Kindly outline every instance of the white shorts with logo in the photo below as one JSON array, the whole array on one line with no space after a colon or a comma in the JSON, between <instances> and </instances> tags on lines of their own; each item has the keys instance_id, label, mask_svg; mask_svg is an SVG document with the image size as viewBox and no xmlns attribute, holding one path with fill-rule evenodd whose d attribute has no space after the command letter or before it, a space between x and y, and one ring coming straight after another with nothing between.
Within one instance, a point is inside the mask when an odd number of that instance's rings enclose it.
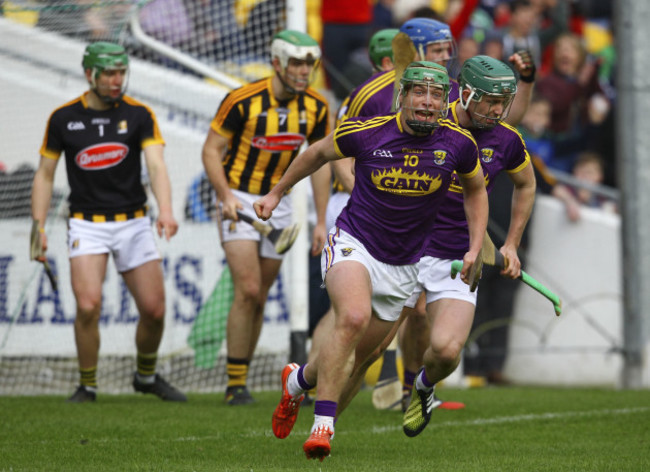
<instances>
[{"instance_id":1,"label":"white shorts with logo","mask_svg":"<svg viewBox=\"0 0 650 472\"><path fill-rule=\"evenodd\" d=\"M251 240L260 242L259 249L259 253L260 257L283 260L283 255L278 254L275 250L273 243L266 238L263 238L259 232L249 223L242 221L224 220L222 216L222 206L219 202L218 209L218 219L219 231L222 244L229 241L242 240ZM291 199L287 197L283 197L277 207L273 212L272 217L263 223L271 225L274 228L284 228L292 225L292 210ZM232 190L233 193L242 204L243 208L240 212L257 220L257 216L253 208L253 203L262 197L259 195L251 194L237 190Z\"/></svg>"},{"instance_id":2,"label":"white shorts with logo","mask_svg":"<svg viewBox=\"0 0 650 472\"><path fill-rule=\"evenodd\" d=\"M364 265L369 273L372 286L372 307L379 319L393 322L397 320L407 299L414 289L417 281L417 269L416 264L398 266L384 263L377 260L368 253L362 243L350 234L334 226L330 232L321 260L321 270L324 281L330 267L340 262L355 261ZM356 296L352 292L350 296Z\"/></svg>"},{"instance_id":3,"label":"white shorts with logo","mask_svg":"<svg viewBox=\"0 0 650 472\"><path fill-rule=\"evenodd\" d=\"M157 260L161 258L156 245L149 217L141 217L119 222L111 221L99 223L74 218L70 218L68 224L68 246L70 258L91 254L112 254L117 271L122 273L140 266L152 260Z\"/></svg>"},{"instance_id":4,"label":"white shorts with logo","mask_svg":"<svg viewBox=\"0 0 650 472\"><path fill-rule=\"evenodd\" d=\"M451 279L451 265L453 261L449 259L442 259L429 256L425 256L417 263L418 271L418 283L413 293L406 303L406 307L414 308L423 289L426 293L426 303L428 304L440 299L454 299L463 300L476 305L478 289L474 292L470 292L469 285L465 284L461 279L460 274L457 275L455 279Z\"/></svg>"},{"instance_id":5,"label":"white shorts with logo","mask_svg":"<svg viewBox=\"0 0 650 472\"><path fill-rule=\"evenodd\" d=\"M326 211L326 225L327 229L332 228L336 225L336 221L339 215L343 209L346 205L350 197L350 193L340 191L330 195L327 206Z\"/></svg>"}]
</instances>

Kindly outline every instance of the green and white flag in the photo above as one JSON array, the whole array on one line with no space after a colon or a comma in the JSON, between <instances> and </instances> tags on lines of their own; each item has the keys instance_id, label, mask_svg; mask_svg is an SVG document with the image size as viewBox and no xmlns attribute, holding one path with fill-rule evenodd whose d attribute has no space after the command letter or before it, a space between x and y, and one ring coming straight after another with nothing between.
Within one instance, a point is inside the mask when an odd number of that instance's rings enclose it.
<instances>
[{"instance_id":1,"label":"green and white flag","mask_svg":"<svg viewBox=\"0 0 650 472\"><path fill-rule=\"evenodd\" d=\"M207 369L214 367L222 342L225 338L227 317L234 298L232 278L228 266L225 266L214 289L197 314L187 341L195 352L195 366Z\"/></svg>"}]
</instances>

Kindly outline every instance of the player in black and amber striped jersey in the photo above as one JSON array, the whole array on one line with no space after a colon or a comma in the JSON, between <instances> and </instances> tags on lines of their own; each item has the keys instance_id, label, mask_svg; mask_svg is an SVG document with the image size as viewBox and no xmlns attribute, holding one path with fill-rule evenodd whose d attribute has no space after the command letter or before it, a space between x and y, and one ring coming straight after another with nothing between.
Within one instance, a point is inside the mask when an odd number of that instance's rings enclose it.
<instances>
[{"instance_id":1,"label":"player in black and amber striped jersey","mask_svg":"<svg viewBox=\"0 0 650 472\"><path fill-rule=\"evenodd\" d=\"M42 147L39 167L34 178L32 194L32 217L44 225L50 203L55 172L60 156L64 152L70 192L70 215L68 234L71 279L77 307L74 325L80 372L80 385L68 402L87 402L96 400L98 355L100 343L99 323L102 297L102 287L110 254L135 300L140 316L136 331L137 369L132 383L136 391L155 394L164 400L186 401L185 395L170 385L155 373L158 348L163 334L165 303L162 267L145 205L147 199L141 180L141 152L144 158L158 207L157 232L168 240L177 232L178 225L172 213L170 183L163 157L164 141L160 133L154 113L145 105L125 95L128 73L128 57L123 47L113 43L95 42L86 47L82 64L90 90L80 97L54 110L49 119ZM44 252L47 248L47 240L41 226L40 246Z\"/></svg>"},{"instance_id":2,"label":"player in black and amber striped jersey","mask_svg":"<svg viewBox=\"0 0 650 472\"><path fill-rule=\"evenodd\" d=\"M227 326L227 368L228 382L225 401L231 405L247 404L254 401L246 386L249 363L253 356L263 324L263 312L268 293L280 269L282 257L276 253L271 242L264 238L249 224L238 219L237 211L256 218L252 203L267 192L278 182L305 142L311 144L329 134L329 114L327 100L309 86L321 55L318 43L306 34L286 29L275 35L271 45L271 56L274 75L234 90L225 97L212 121L203 149L202 157L206 172L217 194L220 237L234 284L234 300L229 312ZM317 220L312 239L312 253L320 253L326 237L325 212L329 191L329 173L321 172L312 177ZM290 198L283 198L279 210L269 224L277 228L287 227L292 222Z\"/></svg>"}]
</instances>

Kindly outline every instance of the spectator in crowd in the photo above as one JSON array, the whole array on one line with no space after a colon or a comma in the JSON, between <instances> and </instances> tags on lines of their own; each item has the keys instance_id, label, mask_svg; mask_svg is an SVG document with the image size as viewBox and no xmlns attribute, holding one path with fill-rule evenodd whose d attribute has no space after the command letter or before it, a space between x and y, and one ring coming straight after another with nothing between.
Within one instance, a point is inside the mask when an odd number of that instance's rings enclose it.
<instances>
[{"instance_id":1,"label":"spectator in crowd","mask_svg":"<svg viewBox=\"0 0 650 472\"><path fill-rule=\"evenodd\" d=\"M550 129L554 147L554 155L548 166L567 172L571 171L577 153L585 149L590 137L596 139L602 124L609 114L610 104L599 83L596 63L588 59L580 37L572 33L564 33L555 42L553 58L553 71L538 81L536 91L550 101L552 107Z\"/></svg>"},{"instance_id":2,"label":"spectator in crowd","mask_svg":"<svg viewBox=\"0 0 650 472\"><path fill-rule=\"evenodd\" d=\"M82 64L90 90L78 98L56 109L50 117L40 153L42 158L33 180L32 201L32 218L40 224L40 245L44 253L47 249L47 238L43 229L51 199L55 172L61 153L65 154L67 175L71 191L68 233L71 281L77 307L74 329L79 361L80 385L68 401L78 403L95 401L97 388L97 370L100 341L99 325L102 297L102 291L109 255L113 255L117 269L135 300L140 316L136 330L137 368L133 378L133 387L137 392L150 393L169 401L187 401L185 396L156 373L157 353L164 330L165 300L162 269L146 208L146 194L141 181L141 151L143 154L159 211L156 223L157 234L169 240L177 231L178 225L172 213L170 183L163 157L164 142L153 113L147 106L125 95L129 59L123 47L113 43L95 42L85 48Z\"/></svg>"},{"instance_id":3,"label":"spectator in crowd","mask_svg":"<svg viewBox=\"0 0 650 472\"><path fill-rule=\"evenodd\" d=\"M585 151L578 154L572 173L575 178L581 181L595 186L602 185L604 181L605 171L605 164L603 159L598 153L591 151ZM615 206L608 202L606 198L587 188L571 187L571 191L581 205L592 208L605 208L615 210Z\"/></svg>"},{"instance_id":4,"label":"spectator in crowd","mask_svg":"<svg viewBox=\"0 0 650 472\"><path fill-rule=\"evenodd\" d=\"M377 0L374 6L373 11L373 19L372 24L373 28L378 30L382 29L393 28L395 25L395 23L392 12L392 7L396 0Z\"/></svg>"},{"instance_id":5,"label":"spectator in crowd","mask_svg":"<svg viewBox=\"0 0 650 472\"><path fill-rule=\"evenodd\" d=\"M561 33L568 30L569 9L568 0L543 0L539 1L525 0L511 0L510 5L510 16L507 26L500 31L503 48L501 60L506 61L515 51L526 50L530 51L537 67L541 67L543 50ZM544 28L541 24L545 14L549 15L549 20Z\"/></svg>"},{"instance_id":6,"label":"spectator in crowd","mask_svg":"<svg viewBox=\"0 0 650 472\"><path fill-rule=\"evenodd\" d=\"M473 36L463 36L458 42L458 56L448 64L449 73L451 77L458 77L462 64L469 58L480 54L480 44Z\"/></svg>"},{"instance_id":7,"label":"spectator in crowd","mask_svg":"<svg viewBox=\"0 0 650 472\"><path fill-rule=\"evenodd\" d=\"M535 93L518 129L528 148L534 168L538 184L537 188L540 193L554 196L563 202L570 221L577 221L580 217L580 206L577 200L572 194L567 187L558 183L556 178L548 167L553 158L554 148L553 143L549 137L549 127L551 119L551 102L544 97ZM495 215L499 214L500 208L495 208ZM501 217L500 223L504 223L505 219Z\"/></svg>"},{"instance_id":8,"label":"spectator in crowd","mask_svg":"<svg viewBox=\"0 0 650 472\"><path fill-rule=\"evenodd\" d=\"M499 60L503 57L504 53L504 49L502 40L501 35L497 32L488 32L486 35L484 40L481 45L482 53L486 55Z\"/></svg>"},{"instance_id":9,"label":"spectator in crowd","mask_svg":"<svg viewBox=\"0 0 650 472\"><path fill-rule=\"evenodd\" d=\"M269 191L281 177L305 141L312 144L329 133L328 105L325 99L309 86L321 54L317 41L306 34L291 30L284 30L276 34L271 44L271 53L274 75L234 90L224 98L213 120L204 144L202 157L205 170L217 196L219 234L233 280L234 298L227 320L227 369L228 381L224 400L230 405L244 405L254 401L247 387L248 370L262 329L264 308L270 288L279 272L283 256L276 253L271 242L262 238L252 225L239 220L238 211L255 218L252 204L260 195ZM325 241L325 208L329 192L329 177L318 174L312 178L317 219L312 239L312 250L319 253ZM283 198L270 224L277 228L287 227L291 222L291 199Z\"/></svg>"},{"instance_id":10,"label":"spectator in crowd","mask_svg":"<svg viewBox=\"0 0 650 472\"><path fill-rule=\"evenodd\" d=\"M323 26L322 42L324 67L329 88L333 91L338 100L343 100L347 94L367 76L360 77L352 71L358 69L353 63L353 59L359 50L364 50L371 35L371 24L373 17L373 3L369 0L328 0L321 3L321 15ZM365 58L365 53L361 53L361 56ZM366 69L370 70L370 64Z\"/></svg>"},{"instance_id":11,"label":"spectator in crowd","mask_svg":"<svg viewBox=\"0 0 650 472\"><path fill-rule=\"evenodd\" d=\"M535 155L543 161L547 165L553 160L553 143L549 137L549 128L551 120L552 106L551 102L545 97L538 94L534 94L518 128L523 138L530 153Z\"/></svg>"}]
</instances>

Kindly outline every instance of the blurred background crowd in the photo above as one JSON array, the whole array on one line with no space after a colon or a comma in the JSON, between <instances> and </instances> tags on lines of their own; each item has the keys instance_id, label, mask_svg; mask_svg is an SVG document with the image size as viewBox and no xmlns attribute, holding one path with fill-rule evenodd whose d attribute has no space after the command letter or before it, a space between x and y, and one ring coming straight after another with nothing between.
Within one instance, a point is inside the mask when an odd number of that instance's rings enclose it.
<instances>
[{"instance_id":1,"label":"blurred background crowd","mask_svg":"<svg viewBox=\"0 0 650 472\"><path fill-rule=\"evenodd\" d=\"M531 50L538 70L534 98L519 128L532 155L553 171L573 173L577 162L589 161L592 171L573 174L594 184L617 185L614 138L614 112L616 104L616 59L612 0L306 0L307 32L321 43L323 54L323 75L315 85L330 98L333 112L349 92L373 73L367 50L369 38L380 29L397 27L412 17L429 17L448 23L457 44L458 55L449 65L450 77L455 78L464 60L478 54L484 54L506 61L515 50ZM140 24L145 33L222 70L237 64L237 73L247 81L271 72L264 54L273 34L284 25L285 2L281 0L155 0L144 4L139 13ZM128 15L133 3L104 1L104 7L88 0L50 0L38 2L37 25L89 40L112 39L126 45L130 52L175 68L184 69L172 60L143 50L128 32ZM584 205L600 207L604 198L590 195L576 195ZM24 1L0 2L0 7L9 17Z\"/></svg>"},{"instance_id":2,"label":"blurred background crowd","mask_svg":"<svg viewBox=\"0 0 650 472\"><path fill-rule=\"evenodd\" d=\"M613 4L608 0L325 0L320 7L321 29L313 28L322 43L327 85L337 99L342 99L350 89L372 74L366 48L369 36L379 29L399 26L411 17L429 17L448 23L458 45L458 57L449 65L450 77L455 78L463 61L480 53L506 61L514 51L525 49L532 52L538 71L533 100L520 128L530 152L552 170L570 173L577 167L576 176L596 184L616 185L616 174L614 137L615 79L616 60L613 25ZM604 200L591 195L580 195L581 203L598 207ZM591 172L584 172L587 161ZM310 25L318 21L312 18Z\"/></svg>"}]
</instances>

